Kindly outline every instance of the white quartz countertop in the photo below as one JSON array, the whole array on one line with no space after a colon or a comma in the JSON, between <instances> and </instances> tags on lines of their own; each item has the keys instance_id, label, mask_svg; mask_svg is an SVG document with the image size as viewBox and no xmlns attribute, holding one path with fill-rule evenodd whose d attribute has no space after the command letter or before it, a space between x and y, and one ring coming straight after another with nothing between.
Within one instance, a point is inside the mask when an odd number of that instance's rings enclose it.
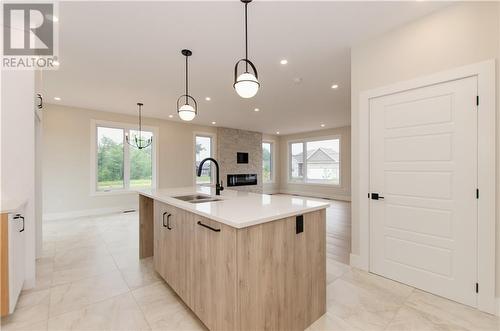
<instances>
[{"instance_id":1,"label":"white quartz countertop","mask_svg":"<svg viewBox=\"0 0 500 331\"><path fill-rule=\"evenodd\" d=\"M151 198L211 219L236 228L242 228L275 220L322 209L329 207L330 203L325 200L289 195L276 195L260 194L231 190L226 189L222 191L220 196L215 196L215 188L206 186L197 186L195 187L189 187L169 189L157 189L139 190L138 193ZM189 195L192 194L200 194L209 195L215 198L223 199L220 201L196 203L192 203L173 198L177 196Z\"/></svg>"}]
</instances>

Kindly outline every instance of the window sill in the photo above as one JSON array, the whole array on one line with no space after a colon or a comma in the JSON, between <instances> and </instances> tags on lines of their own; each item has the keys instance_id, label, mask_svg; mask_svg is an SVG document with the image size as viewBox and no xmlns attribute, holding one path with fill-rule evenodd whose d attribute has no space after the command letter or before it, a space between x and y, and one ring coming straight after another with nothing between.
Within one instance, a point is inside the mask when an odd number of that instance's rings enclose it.
<instances>
[{"instance_id":1,"label":"window sill","mask_svg":"<svg viewBox=\"0 0 500 331\"><path fill-rule=\"evenodd\" d=\"M298 181L290 180L286 183L293 185L293 184L297 185L316 186L325 186L329 187L340 188L342 187L340 183L338 184L324 183L316 182Z\"/></svg>"},{"instance_id":2,"label":"window sill","mask_svg":"<svg viewBox=\"0 0 500 331\"><path fill-rule=\"evenodd\" d=\"M113 196L137 194L137 190L146 189L150 189L150 187L137 187L137 188L125 190L119 190L101 191L97 191L91 192L90 196Z\"/></svg>"}]
</instances>

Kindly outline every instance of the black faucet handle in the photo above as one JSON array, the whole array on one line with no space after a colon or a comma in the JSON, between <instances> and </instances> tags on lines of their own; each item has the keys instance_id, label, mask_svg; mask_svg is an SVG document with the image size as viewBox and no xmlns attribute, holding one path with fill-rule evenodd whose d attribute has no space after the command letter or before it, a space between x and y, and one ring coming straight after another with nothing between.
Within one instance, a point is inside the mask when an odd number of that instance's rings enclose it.
<instances>
[{"instance_id":1,"label":"black faucet handle","mask_svg":"<svg viewBox=\"0 0 500 331\"><path fill-rule=\"evenodd\" d=\"M221 191L224 190L223 183L222 179L219 186Z\"/></svg>"}]
</instances>

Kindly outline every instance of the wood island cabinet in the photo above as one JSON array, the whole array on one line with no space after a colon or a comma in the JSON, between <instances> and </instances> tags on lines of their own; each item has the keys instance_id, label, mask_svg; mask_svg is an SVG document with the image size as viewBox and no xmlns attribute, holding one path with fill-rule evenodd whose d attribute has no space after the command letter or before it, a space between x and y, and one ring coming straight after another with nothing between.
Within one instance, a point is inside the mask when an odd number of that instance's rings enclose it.
<instances>
[{"instance_id":1,"label":"wood island cabinet","mask_svg":"<svg viewBox=\"0 0 500 331\"><path fill-rule=\"evenodd\" d=\"M326 260L325 209L303 214L303 232L297 231L298 222L295 216L238 229L161 202L154 200L154 215L153 256L155 269L207 327L212 330L303 330L326 312Z\"/></svg>"}]
</instances>

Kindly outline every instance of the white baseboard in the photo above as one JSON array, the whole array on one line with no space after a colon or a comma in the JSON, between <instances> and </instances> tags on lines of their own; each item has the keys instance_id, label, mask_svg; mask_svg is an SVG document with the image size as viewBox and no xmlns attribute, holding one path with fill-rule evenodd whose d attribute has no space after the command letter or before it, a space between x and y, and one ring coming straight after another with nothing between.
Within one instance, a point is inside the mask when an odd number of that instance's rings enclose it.
<instances>
[{"instance_id":1,"label":"white baseboard","mask_svg":"<svg viewBox=\"0 0 500 331\"><path fill-rule=\"evenodd\" d=\"M35 278L29 278L24 280L23 289L24 290L33 289L35 286L36 282Z\"/></svg>"},{"instance_id":2,"label":"white baseboard","mask_svg":"<svg viewBox=\"0 0 500 331\"><path fill-rule=\"evenodd\" d=\"M327 199L346 201L351 201L351 200L350 196L348 196L337 194L329 195L319 194L311 192L305 192L293 190L278 189L277 193L289 194L294 195L298 195L307 197L311 197Z\"/></svg>"},{"instance_id":3,"label":"white baseboard","mask_svg":"<svg viewBox=\"0 0 500 331\"><path fill-rule=\"evenodd\" d=\"M351 253L350 256L350 266L363 270L368 271L368 266L362 259L360 255L355 254Z\"/></svg>"},{"instance_id":4,"label":"white baseboard","mask_svg":"<svg viewBox=\"0 0 500 331\"><path fill-rule=\"evenodd\" d=\"M129 210L137 210L139 206L121 206L119 207L112 207L108 208L92 209L75 211L52 213L46 213L42 216L44 221L51 221L67 219L72 218L78 218L83 217L103 215L123 212Z\"/></svg>"}]
</instances>

